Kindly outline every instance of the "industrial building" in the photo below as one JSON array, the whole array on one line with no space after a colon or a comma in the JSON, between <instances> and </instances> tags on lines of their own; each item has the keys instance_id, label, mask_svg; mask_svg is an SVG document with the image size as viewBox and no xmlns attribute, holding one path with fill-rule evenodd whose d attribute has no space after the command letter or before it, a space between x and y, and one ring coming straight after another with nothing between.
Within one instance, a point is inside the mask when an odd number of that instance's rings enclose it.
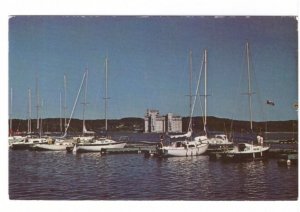
<instances>
[{"instance_id":1,"label":"industrial building","mask_svg":"<svg viewBox=\"0 0 300 212\"><path fill-rule=\"evenodd\" d=\"M167 132L170 133L181 133L182 131L182 117L171 114L173 113L169 113L166 115L162 116L160 115L158 110L148 109L147 109L144 120L145 122L145 131L143 132L152 132L163 133Z\"/></svg>"}]
</instances>

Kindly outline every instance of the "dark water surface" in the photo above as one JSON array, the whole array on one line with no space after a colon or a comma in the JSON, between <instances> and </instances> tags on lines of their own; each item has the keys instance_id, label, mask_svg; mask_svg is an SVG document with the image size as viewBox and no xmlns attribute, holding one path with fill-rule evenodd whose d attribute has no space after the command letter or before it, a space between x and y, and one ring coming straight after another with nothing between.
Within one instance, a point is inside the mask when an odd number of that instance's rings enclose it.
<instances>
[{"instance_id":1,"label":"dark water surface","mask_svg":"<svg viewBox=\"0 0 300 212\"><path fill-rule=\"evenodd\" d=\"M285 167L278 166L276 158L265 161L256 161L244 163L226 163L219 161L210 161L207 155L190 158L169 158L165 159L151 158L144 158L144 154L101 155L97 153L87 153L74 155L66 152L50 152L16 151L9 150L9 193L10 199L37 200L298 200L298 166Z\"/></svg>"}]
</instances>

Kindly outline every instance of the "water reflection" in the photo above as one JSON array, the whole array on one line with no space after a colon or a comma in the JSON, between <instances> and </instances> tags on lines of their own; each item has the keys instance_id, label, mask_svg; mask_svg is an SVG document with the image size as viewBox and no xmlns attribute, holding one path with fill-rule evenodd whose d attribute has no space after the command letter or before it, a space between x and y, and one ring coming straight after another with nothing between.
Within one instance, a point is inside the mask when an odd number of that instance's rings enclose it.
<instances>
[{"instance_id":1,"label":"water reflection","mask_svg":"<svg viewBox=\"0 0 300 212\"><path fill-rule=\"evenodd\" d=\"M106 155L102 156L98 153L73 154L61 152L41 152L19 151L9 151L9 193L11 199L60 199L64 200L72 199L107 200L267 200L296 200L298 193L298 167L294 166L289 168L277 166L276 160L262 161L256 161L245 163L223 163L219 161L210 161L207 156L187 157L178 157L162 159L158 158L144 158L142 154Z\"/></svg>"}]
</instances>

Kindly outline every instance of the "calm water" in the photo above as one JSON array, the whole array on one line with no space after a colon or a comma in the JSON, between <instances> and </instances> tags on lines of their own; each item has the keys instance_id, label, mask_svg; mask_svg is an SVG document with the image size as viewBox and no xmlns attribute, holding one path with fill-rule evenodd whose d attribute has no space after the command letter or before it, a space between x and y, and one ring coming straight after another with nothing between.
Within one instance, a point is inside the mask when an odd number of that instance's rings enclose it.
<instances>
[{"instance_id":1,"label":"calm water","mask_svg":"<svg viewBox=\"0 0 300 212\"><path fill-rule=\"evenodd\" d=\"M296 200L298 196L298 166L284 167L278 166L275 158L264 162L258 161L243 163L224 163L220 161L210 161L207 156L201 156L190 158L169 158L165 159L151 158L144 158L143 154L101 155L97 153L87 153L74 155L66 152L47 152L13 151L9 150L9 191L10 199L51 200Z\"/></svg>"}]
</instances>

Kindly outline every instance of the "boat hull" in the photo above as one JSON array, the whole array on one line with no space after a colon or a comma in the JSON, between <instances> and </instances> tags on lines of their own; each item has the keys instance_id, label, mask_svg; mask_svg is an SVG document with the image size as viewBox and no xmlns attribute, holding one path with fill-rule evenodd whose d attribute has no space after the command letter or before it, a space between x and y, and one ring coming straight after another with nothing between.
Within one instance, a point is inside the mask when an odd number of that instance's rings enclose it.
<instances>
[{"instance_id":1,"label":"boat hull","mask_svg":"<svg viewBox=\"0 0 300 212\"><path fill-rule=\"evenodd\" d=\"M100 152L104 149L115 148L124 148L126 144L127 143L122 142L120 143L104 144L77 144L76 147L76 152L80 153L87 152Z\"/></svg>"},{"instance_id":2,"label":"boat hull","mask_svg":"<svg viewBox=\"0 0 300 212\"><path fill-rule=\"evenodd\" d=\"M221 159L224 161L240 162L247 161L259 160L263 160L267 158L267 155L269 151L269 149L265 149L265 150L255 152L239 153L234 153L230 152L226 153L221 153Z\"/></svg>"},{"instance_id":3,"label":"boat hull","mask_svg":"<svg viewBox=\"0 0 300 212\"><path fill-rule=\"evenodd\" d=\"M233 149L233 144L209 144L208 151L207 149L206 153L217 152L224 152L224 151Z\"/></svg>"},{"instance_id":4,"label":"boat hull","mask_svg":"<svg viewBox=\"0 0 300 212\"><path fill-rule=\"evenodd\" d=\"M27 137L17 136L12 136L14 137L9 137L9 145L13 144L14 143L19 143L23 142L26 138Z\"/></svg>"},{"instance_id":5,"label":"boat hull","mask_svg":"<svg viewBox=\"0 0 300 212\"><path fill-rule=\"evenodd\" d=\"M13 150L24 150L29 149L32 145L33 147L33 143L22 143L24 142L20 143L22 142L18 143L19 142L15 143L14 143L10 145L10 148Z\"/></svg>"},{"instance_id":6,"label":"boat hull","mask_svg":"<svg viewBox=\"0 0 300 212\"><path fill-rule=\"evenodd\" d=\"M30 138L29 141L21 142L16 142L11 144L10 147L11 149L16 150L23 150L30 149L33 145L38 144L46 144L48 143L46 139L42 138Z\"/></svg>"},{"instance_id":7,"label":"boat hull","mask_svg":"<svg viewBox=\"0 0 300 212\"><path fill-rule=\"evenodd\" d=\"M202 144L192 148L178 147L162 147L162 148L158 150L158 155L162 156L163 157L183 157L194 156L198 156L204 154L207 150L209 145L207 144Z\"/></svg>"},{"instance_id":8,"label":"boat hull","mask_svg":"<svg viewBox=\"0 0 300 212\"><path fill-rule=\"evenodd\" d=\"M64 145L48 144L37 144L35 145L34 145L30 147L32 150L39 151L66 151L66 149L68 146L69 145Z\"/></svg>"}]
</instances>

